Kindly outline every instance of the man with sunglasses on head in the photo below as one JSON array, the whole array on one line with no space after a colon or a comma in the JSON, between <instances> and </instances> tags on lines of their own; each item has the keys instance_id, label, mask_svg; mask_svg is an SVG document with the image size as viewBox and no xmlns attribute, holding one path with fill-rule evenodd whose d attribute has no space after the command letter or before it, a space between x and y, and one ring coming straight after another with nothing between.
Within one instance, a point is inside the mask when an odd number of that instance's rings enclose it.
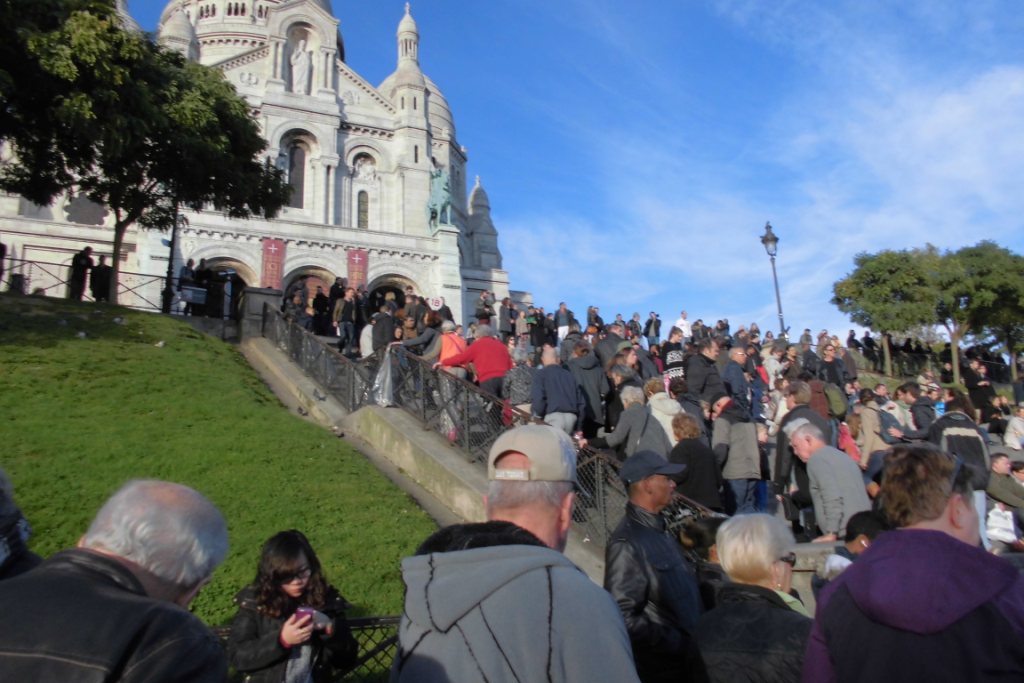
<instances>
[{"instance_id":1,"label":"man with sunglasses on head","mask_svg":"<svg viewBox=\"0 0 1024 683\"><path fill-rule=\"evenodd\" d=\"M928 445L895 447L887 454L881 491L884 512L896 530L880 534L858 560L821 593L802 674L804 682L947 681L1024 680L1024 578L1012 564L981 549L977 513L973 500L972 473L962 460Z\"/></svg>"}]
</instances>

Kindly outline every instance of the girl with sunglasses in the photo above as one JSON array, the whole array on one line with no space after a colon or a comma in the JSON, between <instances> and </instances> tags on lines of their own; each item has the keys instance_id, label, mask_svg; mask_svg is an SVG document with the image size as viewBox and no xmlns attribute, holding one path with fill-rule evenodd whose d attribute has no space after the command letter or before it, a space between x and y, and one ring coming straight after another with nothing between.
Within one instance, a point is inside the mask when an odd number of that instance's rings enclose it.
<instances>
[{"instance_id":1,"label":"girl with sunglasses","mask_svg":"<svg viewBox=\"0 0 1024 683\"><path fill-rule=\"evenodd\" d=\"M263 546L255 580L235 597L239 609L233 621L228 646L228 654L232 665L250 683L325 683L333 679L333 671L349 669L355 662L358 648L345 619L345 609L350 606L322 574L320 562L305 536L300 531L290 530L273 535Z\"/></svg>"}]
</instances>

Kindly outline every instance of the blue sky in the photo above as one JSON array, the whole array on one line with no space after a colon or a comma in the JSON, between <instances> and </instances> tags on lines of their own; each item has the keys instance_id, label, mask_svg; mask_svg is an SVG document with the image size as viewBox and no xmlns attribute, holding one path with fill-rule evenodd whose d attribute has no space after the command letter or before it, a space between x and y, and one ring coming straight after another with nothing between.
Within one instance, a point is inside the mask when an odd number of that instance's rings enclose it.
<instances>
[{"instance_id":1,"label":"blue sky","mask_svg":"<svg viewBox=\"0 0 1024 683\"><path fill-rule=\"evenodd\" d=\"M606 315L657 312L670 323L684 307L691 317L778 328L769 262L758 239L769 219L780 238L778 265L786 323L796 332L805 327L845 332L851 325L829 302L832 282L849 272L856 252L934 244L952 249L987 238L1024 253L1024 39L1024 13L1016 1L835 2L538 0L421 0L411 5L421 33L420 62L452 105L459 141L469 149L470 177L479 173L488 192L513 288L531 291L538 304L553 307L563 299L580 315L593 303ZM402 0L334 1L349 64L372 83L381 82L396 65L395 29L404 9ZM155 29L163 0L129 0L129 9L144 28Z\"/></svg>"}]
</instances>

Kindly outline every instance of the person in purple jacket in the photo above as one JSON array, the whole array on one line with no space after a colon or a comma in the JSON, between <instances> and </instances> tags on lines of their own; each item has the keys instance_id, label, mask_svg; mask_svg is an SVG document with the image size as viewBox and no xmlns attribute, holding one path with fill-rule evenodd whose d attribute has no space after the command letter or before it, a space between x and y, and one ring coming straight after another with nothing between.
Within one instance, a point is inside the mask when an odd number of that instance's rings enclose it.
<instances>
[{"instance_id":1,"label":"person in purple jacket","mask_svg":"<svg viewBox=\"0 0 1024 683\"><path fill-rule=\"evenodd\" d=\"M972 500L971 473L961 460L929 445L893 447L886 459L881 492L884 509L895 530L881 534L851 567L822 592L804 662L803 679L806 683L898 681L999 681L1024 680L1024 578L1009 562L984 551L980 546L977 512Z\"/></svg>"}]
</instances>

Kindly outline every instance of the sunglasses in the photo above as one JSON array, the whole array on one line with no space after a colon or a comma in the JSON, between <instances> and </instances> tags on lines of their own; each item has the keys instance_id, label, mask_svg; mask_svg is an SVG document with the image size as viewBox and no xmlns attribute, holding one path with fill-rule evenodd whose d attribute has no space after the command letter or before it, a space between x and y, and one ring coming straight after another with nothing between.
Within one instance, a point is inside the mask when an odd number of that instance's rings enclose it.
<instances>
[{"instance_id":1,"label":"sunglasses","mask_svg":"<svg viewBox=\"0 0 1024 683\"><path fill-rule=\"evenodd\" d=\"M777 560L787 564L791 567L795 567L797 559L795 552L790 552Z\"/></svg>"},{"instance_id":2,"label":"sunglasses","mask_svg":"<svg viewBox=\"0 0 1024 683\"><path fill-rule=\"evenodd\" d=\"M293 573L283 575L280 579L280 584L289 584L299 580L303 580L308 579L311 575L312 571L310 567L306 566Z\"/></svg>"}]
</instances>

